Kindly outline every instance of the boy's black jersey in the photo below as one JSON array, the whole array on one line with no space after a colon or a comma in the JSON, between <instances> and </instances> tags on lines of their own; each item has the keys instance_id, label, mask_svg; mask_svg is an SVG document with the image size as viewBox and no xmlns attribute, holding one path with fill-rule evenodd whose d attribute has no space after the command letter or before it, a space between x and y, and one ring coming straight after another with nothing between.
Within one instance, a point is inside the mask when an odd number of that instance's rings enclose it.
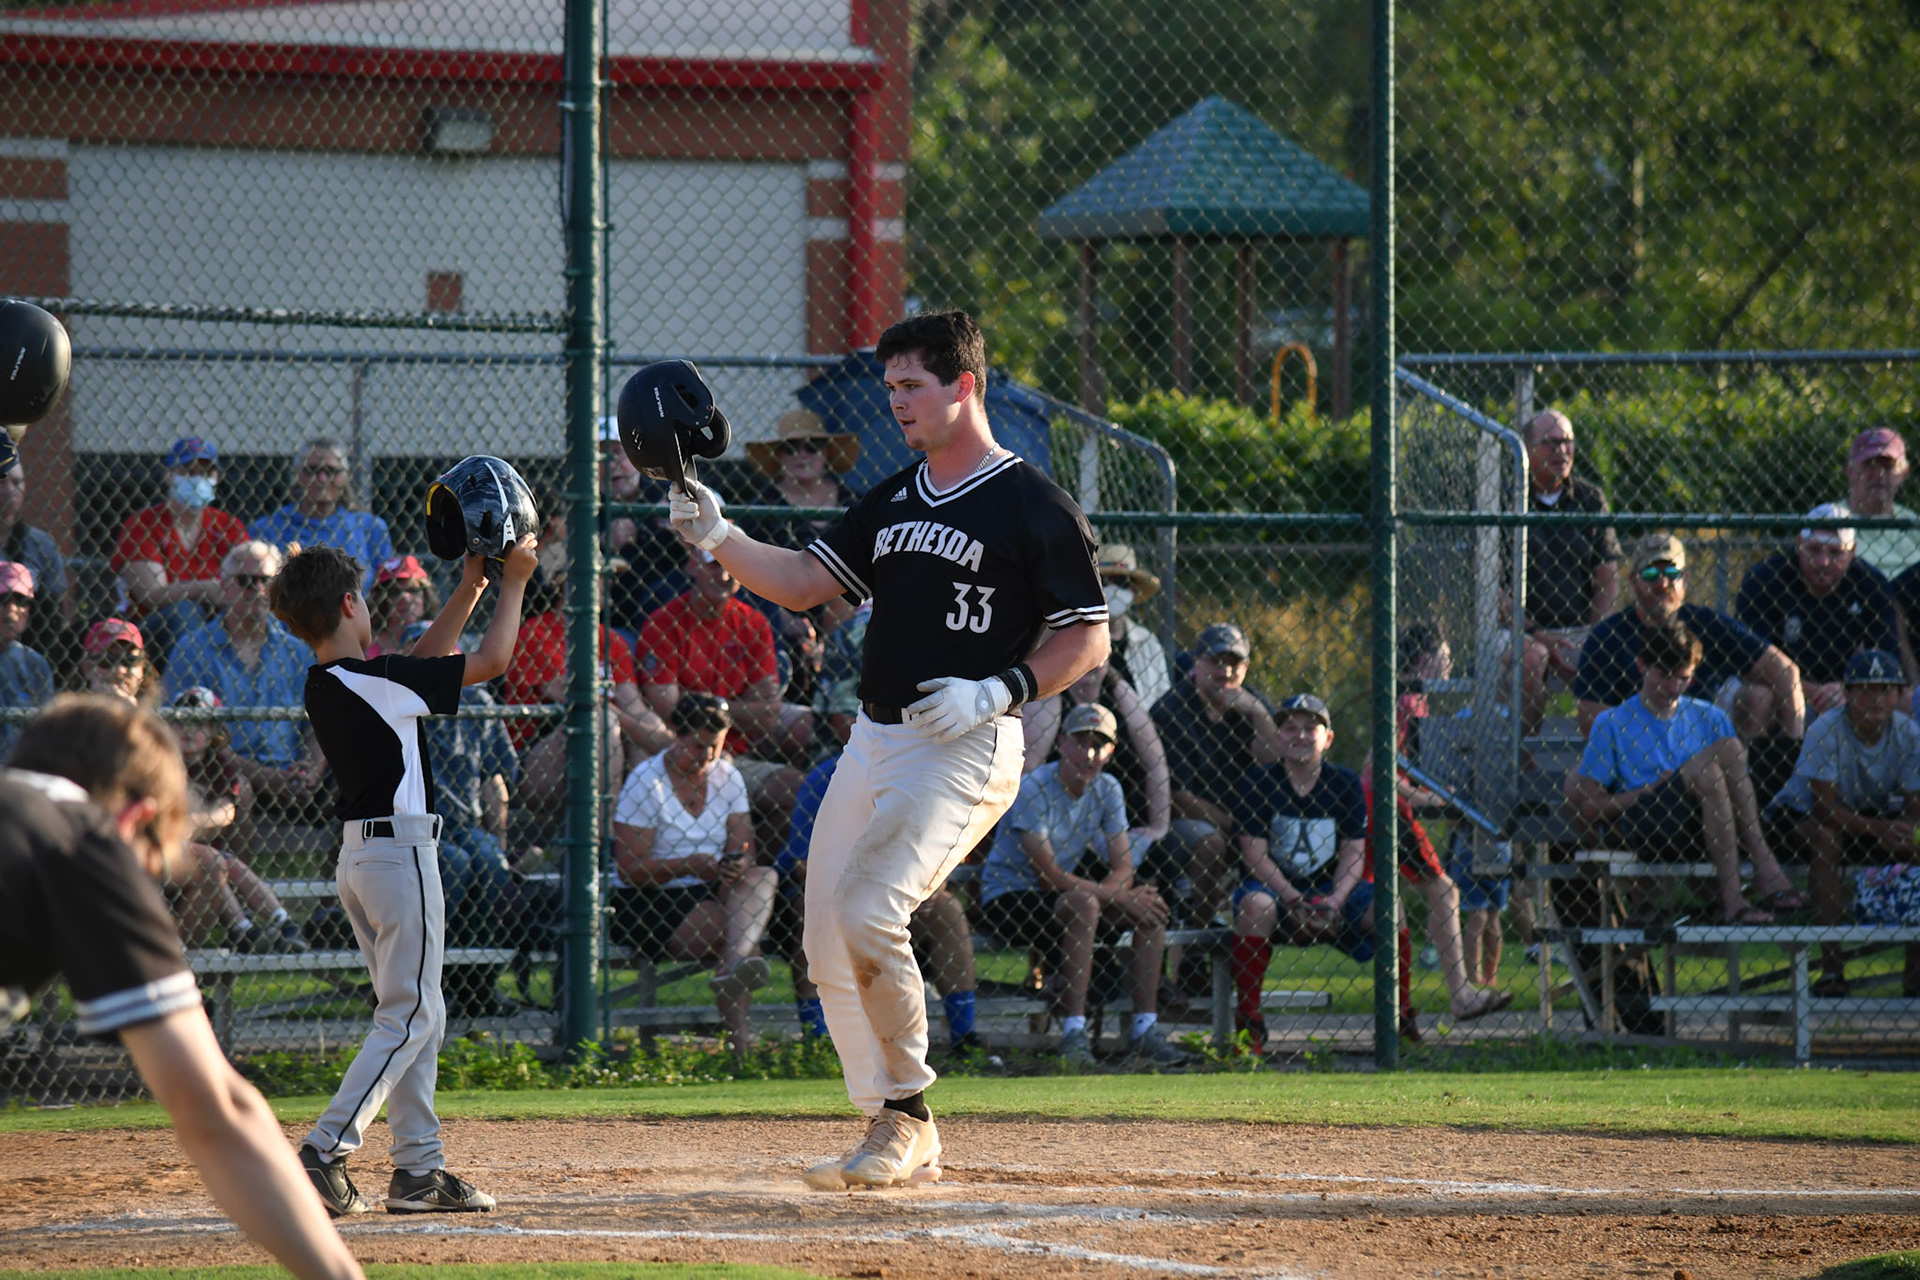
<instances>
[{"instance_id":1,"label":"boy's black jersey","mask_svg":"<svg viewBox=\"0 0 1920 1280\"><path fill-rule=\"evenodd\" d=\"M933 491L923 462L878 484L807 549L827 566L855 604L869 597L875 602L864 642L860 698L887 706L904 706L925 696L918 683L944 675L984 680L1027 659L1045 629L1106 621L1107 609L1094 563L1095 542L1086 518L1069 496L1037 469L1010 454L996 459L948 492Z\"/></svg>"},{"instance_id":2,"label":"boy's black jersey","mask_svg":"<svg viewBox=\"0 0 1920 1280\"><path fill-rule=\"evenodd\" d=\"M370 659L342 659L309 668L303 699L316 737L338 786L337 815L342 821L433 813L434 793L422 718L431 715L451 715L457 712L465 667L463 654L429 658L386 655Z\"/></svg>"},{"instance_id":3,"label":"boy's black jersey","mask_svg":"<svg viewBox=\"0 0 1920 1280\"><path fill-rule=\"evenodd\" d=\"M73 995L81 1034L100 1036L200 1005L200 990L184 959L178 929L157 884L118 833L109 814L87 801L86 793L65 778L8 769L0 774L0 986L33 990L64 974Z\"/></svg>"}]
</instances>

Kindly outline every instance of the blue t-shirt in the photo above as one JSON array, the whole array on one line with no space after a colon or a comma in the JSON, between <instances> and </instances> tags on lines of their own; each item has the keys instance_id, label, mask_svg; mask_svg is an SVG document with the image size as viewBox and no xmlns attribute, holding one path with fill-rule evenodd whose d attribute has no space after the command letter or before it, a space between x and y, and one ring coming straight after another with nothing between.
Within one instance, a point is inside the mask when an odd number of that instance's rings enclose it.
<instances>
[{"instance_id":1,"label":"blue t-shirt","mask_svg":"<svg viewBox=\"0 0 1920 1280\"><path fill-rule=\"evenodd\" d=\"M1256 766L1246 772L1235 816L1237 830L1244 836L1268 841L1270 858L1295 887L1305 890L1332 876L1339 843L1366 838L1367 812L1362 781L1354 770L1326 761L1312 790L1303 795L1295 792L1282 762L1271 764Z\"/></svg>"},{"instance_id":2,"label":"blue t-shirt","mask_svg":"<svg viewBox=\"0 0 1920 1280\"><path fill-rule=\"evenodd\" d=\"M839 762L840 755L836 754L816 764L805 777L797 793L789 824L789 839L777 857L774 866L780 874L783 888L789 884L789 876L794 866L808 859L811 839L819 808Z\"/></svg>"},{"instance_id":3,"label":"blue t-shirt","mask_svg":"<svg viewBox=\"0 0 1920 1280\"><path fill-rule=\"evenodd\" d=\"M329 516L318 518L302 515L294 505L287 505L276 511L256 518L248 528L253 538L274 544L283 550L296 543L305 548L324 545L341 549L359 558L365 567L363 590L372 588L376 567L395 555L388 526L385 521L369 513L338 508Z\"/></svg>"},{"instance_id":4,"label":"blue t-shirt","mask_svg":"<svg viewBox=\"0 0 1920 1280\"><path fill-rule=\"evenodd\" d=\"M1884 574L1857 557L1827 596L1815 596L1806 586L1794 553L1771 556L1747 572L1735 602L1735 617L1776 646L1799 666L1803 681L1818 684L1841 683L1848 658L1869 649L1896 650L1897 642L1892 589Z\"/></svg>"},{"instance_id":5,"label":"blue t-shirt","mask_svg":"<svg viewBox=\"0 0 1920 1280\"><path fill-rule=\"evenodd\" d=\"M1107 837L1128 830L1120 785L1105 773L1097 774L1077 799L1068 796L1058 778L1058 760L1036 768L1023 779L1019 795L1007 819L1001 822L981 875L983 903L1011 891L1043 889L1038 872L1022 846L1019 833L1031 831L1046 836L1057 865L1069 872L1088 849L1104 861L1107 855Z\"/></svg>"},{"instance_id":6,"label":"blue t-shirt","mask_svg":"<svg viewBox=\"0 0 1920 1280\"><path fill-rule=\"evenodd\" d=\"M0 653L0 706L18 708L39 707L51 700L55 693L53 676L50 665L40 653L15 641ZM0 723L0 761L9 753L23 726L20 722Z\"/></svg>"},{"instance_id":7,"label":"blue t-shirt","mask_svg":"<svg viewBox=\"0 0 1920 1280\"><path fill-rule=\"evenodd\" d=\"M1728 715L1710 703L1694 698L1681 696L1673 714L1665 720L1652 715L1637 694L1596 717L1578 772L1616 793L1648 785L1665 772L1675 770L1706 747L1735 735Z\"/></svg>"},{"instance_id":8,"label":"blue t-shirt","mask_svg":"<svg viewBox=\"0 0 1920 1280\"><path fill-rule=\"evenodd\" d=\"M1636 664L1647 630L1632 607L1609 616L1596 625L1584 646L1572 691L1577 700L1617 706L1638 693L1642 681ZM1744 677L1763 654L1770 642L1739 622L1704 606L1682 603L1676 615L1702 642L1703 656L1688 694L1711 699L1728 678Z\"/></svg>"},{"instance_id":9,"label":"blue t-shirt","mask_svg":"<svg viewBox=\"0 0 1920 1280\"><path fill-rule=\"evenodd\" d=\"M314 662L311 651L276 622L270 623L258 657L258 668L250 671L240 660L220 617L189 632L177 642L170 657L166 680L169 697L190 686L202 685L213 690L229 708L304 705L307 668ZM262 764L286 767L304 756L301 723L292 720L257 721L237 720L230 722L232 749L236 754Z\"/></svg>"},{"instance_id":10,"label":"blue t-shirt","mask_svg":"<svg viewBox=\"0 0 1920 1280\"><path fill-rule=\"evenodd\" d=\"M482 787L485 779L499 773L511 788L517 772L517 756L503 720L458 715L430 719L426 725L426 736L436 791L437 811L450 827L480 827L484 820ZM461 707L489 707L496 704L491 694L480 686L466 686L460 690Z\"/></svg>"}]
</instances>

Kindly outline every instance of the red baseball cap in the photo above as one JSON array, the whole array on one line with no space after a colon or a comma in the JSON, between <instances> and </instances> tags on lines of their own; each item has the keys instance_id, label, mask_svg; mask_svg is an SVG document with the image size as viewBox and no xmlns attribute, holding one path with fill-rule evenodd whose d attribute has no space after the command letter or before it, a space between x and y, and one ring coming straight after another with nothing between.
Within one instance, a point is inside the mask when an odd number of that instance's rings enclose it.
<instances>
[{"instance_id":1,"label":"red baseball cap","mask_svg":"<svg viewBox=\"0 0 1920 1280\"><path fill-rule=\"evenodd\" d=\"M33 576L27 566L16 561L0 561L0 595L21 595L30 599L35 596Z\"/></svg>"},{"instance_id":2,"label":"red baseball cap","mask_svg":"<svg viewBox=\"0 0 1920 1280\"><path fill-rule=\"evenodd\" d=\"M1885 427L1864 430L1854 438L1850 453L1850 464L1879 457L1891 458L1897 466L1906 463L1906 447L1903 439L1897 431Z\"/></svg>"},{"instance_id":3,"label":"red baseball cap","mask_svg":"<svg viewBox=\"0 0 1920 1280\"><path fill-rule=\"evenodd\" d=\"M415 556L409 554L388 559L379 566L376 572L376 585L397 581L412 580L429 581L429 575Z\"/></svg>"},{"instance_id":4,"label":"red baseball cap","mask_svg":"<svg viewBox=\"0 0 1920 1280\"><path fill-rule=\"evenodd\" d=\"M96 622L87 631L83 640L83 650L87 655L96 656L105 652L115 643L124 641L139 649L144 650L144 639L138 627L125 619L111 618Z\"/></svg>"}]
</instances>

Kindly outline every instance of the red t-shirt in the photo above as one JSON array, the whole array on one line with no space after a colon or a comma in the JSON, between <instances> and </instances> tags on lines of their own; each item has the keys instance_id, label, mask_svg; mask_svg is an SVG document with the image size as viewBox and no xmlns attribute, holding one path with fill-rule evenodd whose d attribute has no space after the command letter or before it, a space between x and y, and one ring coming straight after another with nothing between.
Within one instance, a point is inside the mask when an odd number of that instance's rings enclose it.
<instances>
[{"instance_id":1,"label":"red t-shirt","mask_svg":"<svg viewBox=\"0 0 1920 1280\"><path fill-rule=\"evenodd\" d=\"M546 701L541 687L566 671L566 621L556 612L545 612L523 621L509 668L503 678L503 700L512 704L537 704ZM633 654L623 639L603 625L601 629L602 662L600 677L618 684L635 684ZM551 721L511 721L508 730L518 750L555 725Z\"/></svg>"},{"instance_id":2,"label":"red t-shirt","mask_svg":"<svg viewBox=\"0 0 1920 1280\"><path fill-rule=\"evenodd\" d=\"M778 675L771 625L760 612L734 597L728 600L717 618L702 617L693 612L690 595L679 596L650 615L638 638L640 676L647 685L677 684L683 692L693 691L731 698L742 695L752 684Z\"/></svg>"},{"instance_id":3,"label":"red t-shirt","mask_svg":"<svg viewBox=\"0 0 1920 1280\"><path fill-rule=\"evenodd\" d=\"M212 507L202 508L200 535L190 552L181 542L171 513L165 503L136 511L124 521L110 565L117 574L130 562L154 562L162 566L168 583L219 580L222 559L232 547L248 539L246 528L236 517Z\"/></svg>"}]
</instances>

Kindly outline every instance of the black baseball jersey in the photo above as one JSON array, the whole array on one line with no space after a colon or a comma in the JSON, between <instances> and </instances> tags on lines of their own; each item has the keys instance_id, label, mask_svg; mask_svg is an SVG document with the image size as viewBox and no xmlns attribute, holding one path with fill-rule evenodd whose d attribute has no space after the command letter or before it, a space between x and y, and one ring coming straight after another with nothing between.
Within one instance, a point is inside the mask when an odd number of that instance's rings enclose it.
<instances>
[{"instance_id":1,"label":"black baseball jersey","mask_svg":"<svg viewBox=\"0 0 1920 1280\"><path fill-rule=\"evenodd\" d=\"M341 659L309 668L303 699L314 733L335 777L338 790L337 815L342 821L433 813L434 793L423 717L456 713L465 669L465 656L456 654L428 659L386 654L370 659Z\"/></svg>"},{"instance_id":2,"label":"black baseball jersey","mask_svg":"<svg viewBox=\"0 0 1920 1280\"><path fill-rule=\"evenodd\" d=\"M35 990L63 973L72 991L81 1034L98 1037L200 1005L199 987L185 962L177 928L159 888L103 810L89 803L85 792L67 779L16 770L0 771L0 986Z\"/></svg>"},{"instance_id":3,"label":"black baseball jersey","mask_svg":"<svg viewBox=\"0 0 1920 1280\"><path fill-rule=\"evenodd\" d=\"M917 684L943 675L985 680L1027 659L1045 629L1106 621L1107 609L1094 564L1095 543L1086 518L1071 498L1036 468L1008 454L942 494L932 488L924 462L879 483L807 549L827 566L855 604L871 596L874 606L864 643L859 695L866 701L903 707L925 696Z\"/></svg>"}]
</instances>

